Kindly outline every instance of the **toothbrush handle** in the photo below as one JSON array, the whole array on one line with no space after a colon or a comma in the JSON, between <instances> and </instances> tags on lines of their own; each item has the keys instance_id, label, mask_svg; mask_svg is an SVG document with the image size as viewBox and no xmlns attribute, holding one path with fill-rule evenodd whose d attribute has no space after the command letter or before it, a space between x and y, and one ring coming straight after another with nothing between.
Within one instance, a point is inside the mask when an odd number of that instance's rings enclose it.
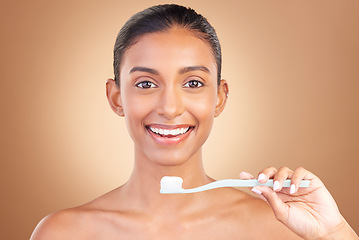
<instances>
[{"instance_id":1,"label":"toothbrush handle","mask_svg":"<svg viewBox=\"0 0 359 240\"><path fill-rule=\"evenodd\" d=\"M203 191L217 188L226 187L249 187L260 186L260 185L264 186L273 187L273 179L269 179L266 183L263 184L258 182L258 180L254 179L245 180L237 179L222 179L224 180L219 180L199 187L191 189L184 189L185 193L191 193ZM310 180L302 180L299 186L300 187L309 187L310 183ZM283 182L283 187L290 187L291 183L291 179L288 179Z\"/></svg>"}]
</instances>

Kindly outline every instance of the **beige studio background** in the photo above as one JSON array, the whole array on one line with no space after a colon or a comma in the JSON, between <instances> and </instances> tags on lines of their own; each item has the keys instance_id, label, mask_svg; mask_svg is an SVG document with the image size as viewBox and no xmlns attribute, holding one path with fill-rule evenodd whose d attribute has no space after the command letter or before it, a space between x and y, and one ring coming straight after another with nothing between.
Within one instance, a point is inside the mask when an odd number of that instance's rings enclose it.
<instances>
[{"instance_id":1,"label":"beige studio background","mask_svg":"<svg viewBox=\"0 0 359 240\"><path fill-rule=\"evenodd\" d=\"M294 168L304 166L318 175L325 183L335 198L343 214L355 230L359 232L358 190L359 126L359 0L279 1L224 1L177 1L191 7L206 16L216 29L223 47L223 77L230 83L230 97L226 110L216 121L211 135L204 148L205 168L216 179L237 177L240 171L255 173L270 165L278 167L284 165ZM108 105L105 93L105 79L112 77L112 48L119 29L131 15L151 5L165 2L144 0L130 1L76 1L21 0L1 2L1 66L1 153L0 238L8 240L17 239L27 239L40 219L54 211L84 203L124 183L131 173L133 155L131 142L123 120L113 113Z\"/></svg>"}]
</instances>

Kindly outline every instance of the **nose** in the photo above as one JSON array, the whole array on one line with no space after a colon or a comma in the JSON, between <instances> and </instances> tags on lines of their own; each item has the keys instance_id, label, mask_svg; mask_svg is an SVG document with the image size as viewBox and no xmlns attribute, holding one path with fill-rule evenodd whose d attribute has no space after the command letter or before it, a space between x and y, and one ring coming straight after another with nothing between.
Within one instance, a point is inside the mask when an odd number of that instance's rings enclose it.
<instances>
[{"instance_id":1,"label":"nose","mask_svg":"<svg viewBox=\"0 0 359 240\"><path fill-rule=\"evenodd\" d=\"M172 119L183 114L184 111L183 100L179 89L173 88L167 88L169 89L164 89L161 94L161 96L158 103L157 112L158 114L167 118L168 119Z\"/></svg>"}]
</instances>

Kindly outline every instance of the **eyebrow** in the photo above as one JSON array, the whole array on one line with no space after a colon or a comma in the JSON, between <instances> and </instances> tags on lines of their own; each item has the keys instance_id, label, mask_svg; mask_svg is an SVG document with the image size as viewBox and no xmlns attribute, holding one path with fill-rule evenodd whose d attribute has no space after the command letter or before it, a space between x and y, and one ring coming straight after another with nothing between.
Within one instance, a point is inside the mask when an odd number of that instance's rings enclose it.
<instances>
[{"instance_id":1,"label":"eyebrow","mask_svg":"<svg viewBox=\"0 0 359 240\"><path fill-rule=\"evenodd\" d=\"M149 68L145 67L141 67L137 66L138 67L133 67L130 71L129 73L132 73L137 71L141 72L145 72L156 75L159 75L159 72L154 69Z\"/></svg>"},{"instance_id":2,"label":"eyebrow","mask_svg":"<svg viewBox=\"0 0 359 240\"><path fill-rule=\"evenodd\" d=\"M210 73L210 71L207 67L203 66L189 66L183 68L178 71L181 75L182 74L193 71L202 71L208 73ZM154 69L145 67L137 66L131 69L129 73L132 73L137 71L140 72L144 72L156 75L160 75L158 71Z\"/></svg>"},{"instance_id":3,"label":"eyebrow","mask_svg":"<svg viewBox=\"0 0 359 240\"><path fill-rule=\"evenodd\" d=\"M202 71L208 73L210 73L210 71L207 67L203 66L187 66L189 67L185 67L179 70L179 73L182 74L193 71Z\"/></svg>"}]
</instances>

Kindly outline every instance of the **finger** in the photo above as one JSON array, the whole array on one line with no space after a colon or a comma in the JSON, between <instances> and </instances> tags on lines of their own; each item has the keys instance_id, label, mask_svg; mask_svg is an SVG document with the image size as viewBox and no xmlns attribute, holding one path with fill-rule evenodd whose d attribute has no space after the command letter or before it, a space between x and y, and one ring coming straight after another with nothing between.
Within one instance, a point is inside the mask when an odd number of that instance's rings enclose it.
<instances>
[{"instance_id":1,"label":"finger","mask_svg":"<svg viewBox=\"0 0 359 240\"><path fill-rule=\"evenodd\" d=\"M258 197L259 197L268 204L269 204L267 200L262 194L262 192L255 187L251 188L252 191L258 195Z\"/></svg>"},{"instance_id":2,"label":"finger","mask_svg":"<svg viewBox=\"0 0 359 240\"><path fill-rule=\"evenodd\" d=\"M277 170L277 169L273 167L269 167L261 171L257 178L260 183L264 183L268 181L268 179L273 177L276 174Z\"/></svg>"},{"instance_id":3,"label":"finger","mask_svg":"<svg viewBox=\"0 0 359 240\"><path fill-rule=\"evenodd\" d=\"M248 179L253 179L254 178L253 175L252 175L249 173L245 172L241 172L239 175L240 180L241 179L245 179L243 180Z\"/></svg>"},{"instance_id":4,"label":"finger","mask_svg":"<svg viewBox=\"0 0 359 240\"><path fill-rule=\"evenodd\" d=\"M245 172L241 172L239 175L239 178L242 180L254 179L253 175L252 175L249 173ZM253 189L251 187L248 189Z\"/></svg>"},{"instance_id":5,"label":"finger","mask_svg":"<svg viewBox=\"0 0 359 240\"><path fill-rule=\"evenodd\" d=\"M298 191L299 186L302 180L305 179L312 179L316 176L304 168L302 167L298 167L294 172L292 178L291 176L291 181L290 194L293 194Z\"/></svg>"},{"instance_id":6,"label":"finger","mask_svg":"<svg viewBox=\"0 0 359 240\"><path fill-rule=\"evenodd\" d=\"M282 188L284 180L285 180L292 177L293 173L293 171L287 167L280 167L275 175L273 179L274 182L273 186L273 190L276 192L278 192L282 190Z\"/></svg>"},{"instance_id":7,"label":"finger","mask_svg":"<svg viewBox=\"0 0 359 240\"><path fill-rule=\"evenodd\" d=\"M279 197L276 192L274 192L271 188L264 186L255 186L257 187L252 188L256 190L252 191L262 196L266 199L266 201L271 207L277 219L283 223L285 223L288 215L289 208Z\"/></svg>"}]
</instances>

